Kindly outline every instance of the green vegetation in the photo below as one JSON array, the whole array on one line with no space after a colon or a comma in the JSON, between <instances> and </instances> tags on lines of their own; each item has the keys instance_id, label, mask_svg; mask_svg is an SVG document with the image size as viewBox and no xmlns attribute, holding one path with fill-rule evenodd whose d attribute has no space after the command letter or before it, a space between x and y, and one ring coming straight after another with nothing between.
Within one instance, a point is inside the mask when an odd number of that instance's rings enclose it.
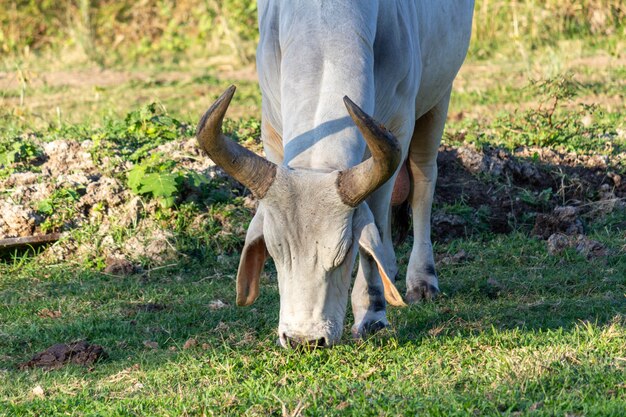
<instances>
[{"instance_id":1,"label":"green vegetation","mask_svg":"<svg viewBox=\"0 0 626 417\"><path fill-rule=\"evenodd\" d=\"M460 141L474 143L480 146L496 146L505 147L512 150L519 147L530 146L553 148L570 152L587 153L600 153L612 156L622 153L626 147L626 136L618 134L618 130L626 127L623 118L622 108L617 112L608 112L597 104L575 103L571 106L576 97L583 93L581 83L575 81L572 73L536 82L532 82L521 91L522 96L534 97L535 103L527 109L519 109L509 112L500 112L493 118L486 121L478 119L467 119L458 125L452 124L456 129L450 129L447 138L453 143ZM500 96L492 92L489 99L494 101L496 97L514 97L511 93ZM478 103L483 104L485 99L479 98Z\"/></svg>"},{"instance_id":2,"label":"green vegetation","mask_svg":"<svg viewBox=\"0 0 626 417\"><path fill-rule=\"evenodd\" d=\"M0 341L5 377L13 381L0 387L3 415L167 415L201 415L280 414L301 407L304 415L464 415L475 413L487 415L552 415L557 414L619 416L625 406L624 367L624 257L591 263L573 252L561 259L548 256L542 244L523 235L515 234L490 240L459 240L437 248L438 253L451 254L462 248L475 257L469 262L439 268L444 294L439 301L390 312L394 328L363 343L354 343L346 336L343 344L330 350L301 353L285 351L275 346L278 300L276 280L263 278L261 297L252 308L243 309L233 306L235 258L195 265L184 262L166 269L125 277L113 277L90 270L60 266L16 265L0 280L4 337ZM107 347L110 357L90 370L75 365L56 371L17 371L12 368L16 362L29 359L30 353L58 342L83 338ZM624 240L598 227L592 236L617 248ZM43 308L62 312L58 319L36 316ZM149 304L163 305L163 310L151 311L144 307ZM182 349L189 338L198 341L191 348ZM40 397L32 392L38 385L44 390ZM159 348L145 346L145 341L156 342ZM210 304L221 299L229 305Z\"/></svg>"},{"instance_id":3,"label":"green vegetation","mask_svg":"<svg viewBox=\"0 0 626 417\"><path fill-rule=\"evenodd\" d=\"M45 220L41 225L42 232L46 233L52 231L57 231L74 218L76 213L76 204L80 197L79 192L75 189L64 187L53 192L49 197L38 202L36 205L37 212L42 215L46 216Z\"/></svg>"},{"instance_id":4,"label":"green vegetation","mask_svg":"<svg viewBox=\"0 0 626 417\"><path fill-rule=\"evenodd\" d=\"M239 87L225 121L225 132L246 147L260 153L260 94L252 67L256 37L256 3L248 0L206 1L0 1L0 202L0 231L7 207L24 209L23 234L64 231L63 239L50 246L0 254L0 382L0 416L43 416L366 415L621 416L626 408L626 211L617 195L626 180L625 7L619 0L477 1L473 40L468 60L457 80L444 140L449 161L443 161L435 211L441 224L434 224L436 262L443 295L436 301L388 311L392 327L360 343L350 339L348 314L342 343L332 349L307 352L286 351L276 345L279 300L274 265L269 260L261 279L261 298L250 308L236 308L234 278L246 229L255 207L246 191L218 171L196 147L193 137L198 118L228 84ZM109 358L88 367L71 364L56 370L21 369L17 366L53 344L84 340L103 346ZM556 250L531 233L539 215L550 215L556 205L575 205L586 238ZM453 152L472 148L487 168L470 173ZM411 244L410 240L397 248L402 293ZM499 173L489 163L505 165L515 158L515 165Z\"/></svg>"},{"instance_id":5,"label":"green vegetation","mask_svg":"<svg viewBox=\"0 0 626 417\"><path fill-rule=\"evenodd\" d=\"M26 58L30 55L54 51L78 51L80 56L101 65L142 61L147 62L159 62L165 53L174 62L211 57L216 64L238 64L251 62L254 58L254 48L257 40L256 19L256 2L251 0L197 1L152 0L143 2L113 1L42 1L22 0L15 2L4 1L0 5L0 50ZM612 48L618 48L616 42L623 35L626 18L626 7L620 0L549 0L541 1L533 0L509 1L477 0L471 55L487 59L496 51L504 49L525 58L537 48L556 45L560 39L588 38L593 44L603 43Z\"/></svg>"}]
</instances>

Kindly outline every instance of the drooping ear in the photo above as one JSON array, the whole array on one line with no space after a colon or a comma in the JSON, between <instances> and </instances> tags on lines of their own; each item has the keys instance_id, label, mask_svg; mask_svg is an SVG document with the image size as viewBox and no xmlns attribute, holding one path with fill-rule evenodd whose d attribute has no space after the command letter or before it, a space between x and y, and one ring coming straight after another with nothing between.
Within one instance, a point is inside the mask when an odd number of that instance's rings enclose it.
<instances>
[{"instance_id":1,"label":"drooping ear","mask_svg":"<svg viewBox=\"0 0 626 417\"><path fill-rule=\"evenodd\" d=\"M386 251L374 220L373 214L365 202L359 205L354 215L353 225L355 234L358 238L360 250L373 258L376 264L383 283L385 299L391 305L402 307L406 305L397 289L391 280L384 261L388 258L384 255Z\"/></svg>"},{"instance_id":2,"label":"drooping ear","mask_svg":"<svg viewBox=\"0 0 626 417\"><path fill-rule=\"evenodd\" d=\"M260 276L266 259L268 255L263 235L263 216L261 212L257 212L252 220L248 229L238 269L236 281L237 291L236 302L238 306L246 306L250 305L255 301L259 294L259 288Z\"/></svg>"}]
</instances>

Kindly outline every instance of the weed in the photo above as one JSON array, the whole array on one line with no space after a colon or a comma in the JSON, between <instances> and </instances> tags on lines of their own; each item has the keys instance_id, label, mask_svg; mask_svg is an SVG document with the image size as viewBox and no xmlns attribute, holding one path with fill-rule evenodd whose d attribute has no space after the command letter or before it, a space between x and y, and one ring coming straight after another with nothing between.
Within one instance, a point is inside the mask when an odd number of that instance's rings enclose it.
<instances>
[{"instance_id":1,"label":"weed","mask_svg":"<svg viewBox=\"0 0 626 417\"><path fill-rule=\"evenodd\" d=\"M47 198L38 202L36 205L37 212L46 217L41 226L42 232L46 233L52 231L57 231L61 229L75 217L76 209L76 204L80 198L79 190L67 187L63 187L55 191Z\"/></svg>"},{"instance_id":2,"label":"weed","mask_svg":"<svg viewBox=\"0 0 626 417\"><path fill-rule=\"evenodd\" d=\"M132 192L138 195L145 195L149 197L157 199L163 208L169 208L173 206L180 195L184 185L193 188L199 188L208 184L210 180L194 171L178 168L176 162L167 159L163 153L158 152L153 154L148 158L144 159L141 163L135 164L127 173L127 183Z\"/></svg>"},{"instance_id":3,"label":"weed","mask_svg":"<svg viewBox=\"0 0 626 417\"><path fill-rule=\"evenodd\" d=\"M6 176L16 172L22 171L27 169L31 169L30 162L42 156L42 149L30 140L20 140L12 143L10 142L0 142L0 177Z\"/></svg>"},{"instance_id":4,"label":"weed","mask_svg":"<svg viewBox=\"0 0 626 417\"><path fill-rule=\"evenodd\" d=\"M626 144L619 136L616 128L619 124L614 117L607 115L599 105L579 104L575 110L566 109L565 104L572 101L580 91L581 84L573 80L572 74L562 74L555 77L537 82L532 82L525 88L538 99L538 104L525 110L517 110L512 112L500 113L484 123L478 120L471 120L461 124L460 130L451 130L446 133L445 139L453 143L462 141L476 144L482 147L496 145L512 150L521 147L531 147L554 148L570 152L587 153L600 152L619 153Z\"/></svg>"},{"instance_id":5,"label":"weed","mask_svg":"<svg viewBox=\"0 0 626 417\"><path fill-rule=\"evenodd\" d=\"M164 107L156 103L151 103L136 110L129 112L123 120L111 119L105 121L105 126L102 133L109 139L118 145L123 156L127 156L130 160L135 162L139 161L148 155L148 151L162 143L190 134L189 126L168 115Z\"/></svg>"}]
</instances>

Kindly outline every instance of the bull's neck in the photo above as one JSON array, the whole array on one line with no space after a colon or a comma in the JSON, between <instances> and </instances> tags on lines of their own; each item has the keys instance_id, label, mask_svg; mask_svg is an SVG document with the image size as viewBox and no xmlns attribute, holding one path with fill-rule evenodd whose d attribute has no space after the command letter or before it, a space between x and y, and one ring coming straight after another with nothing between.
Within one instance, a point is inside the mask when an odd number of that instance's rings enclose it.
<instances>
[{"instance_id":1,"label":"bull's neck","mask_svg":"<svg viewBox=\"0 0 626 417\"><path fill-rule=\"evenodd\" d=\"M368 2L360 3L358 8L353 5L342 5L337 2L312 2L308 0L302 3L299 12L292 13L297 7L283 8L280 21L281 71L281 110L283 126L284 163L293 167L324 170L335 169L344 169L361 162L365 149L365 143L349 116L343 103L343 98L346 94L369 114L373 113L375 105L373 45L376 29L376 7L362 6Z\"/></svg>"}]
</instances>

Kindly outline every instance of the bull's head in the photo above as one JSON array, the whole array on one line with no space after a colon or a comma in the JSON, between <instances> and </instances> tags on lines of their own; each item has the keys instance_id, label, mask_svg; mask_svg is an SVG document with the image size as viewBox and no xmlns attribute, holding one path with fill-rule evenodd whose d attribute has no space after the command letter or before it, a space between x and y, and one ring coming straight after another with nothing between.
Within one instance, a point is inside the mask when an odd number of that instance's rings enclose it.
<instances>
[{"instance_id":1,"label":"bull's head","mask_svg":"<svg viewBox=\"0 0 626 417\"><path fill-rule=\"evenodd\" d=\"M371 153L370 158L349 169L324 173L279 166L257 155L225 137L221 131L222 121L236 88L231 86L211 107L200 120L197 132L199 144L212 160L234 178L250 189L259 200L258 209L249 227L237 275L237 305L244 306L252 304L259 295L259 278L268 254L273 258L277 269L280 297L280 312L279 335L281 345L285 347L301 344L320 346L330 346L338 341L342 332L352 272L357 253L374 259L383 282L387 302L393 305L404 305L402 299L390 279L386 266L389 255L384 253L382 242L372 214L364 200L391 177L398 165L401 155L397 140L386 130L346 97L344 101L350 115L365 139Z\"/></svg>"}]
</instances>

